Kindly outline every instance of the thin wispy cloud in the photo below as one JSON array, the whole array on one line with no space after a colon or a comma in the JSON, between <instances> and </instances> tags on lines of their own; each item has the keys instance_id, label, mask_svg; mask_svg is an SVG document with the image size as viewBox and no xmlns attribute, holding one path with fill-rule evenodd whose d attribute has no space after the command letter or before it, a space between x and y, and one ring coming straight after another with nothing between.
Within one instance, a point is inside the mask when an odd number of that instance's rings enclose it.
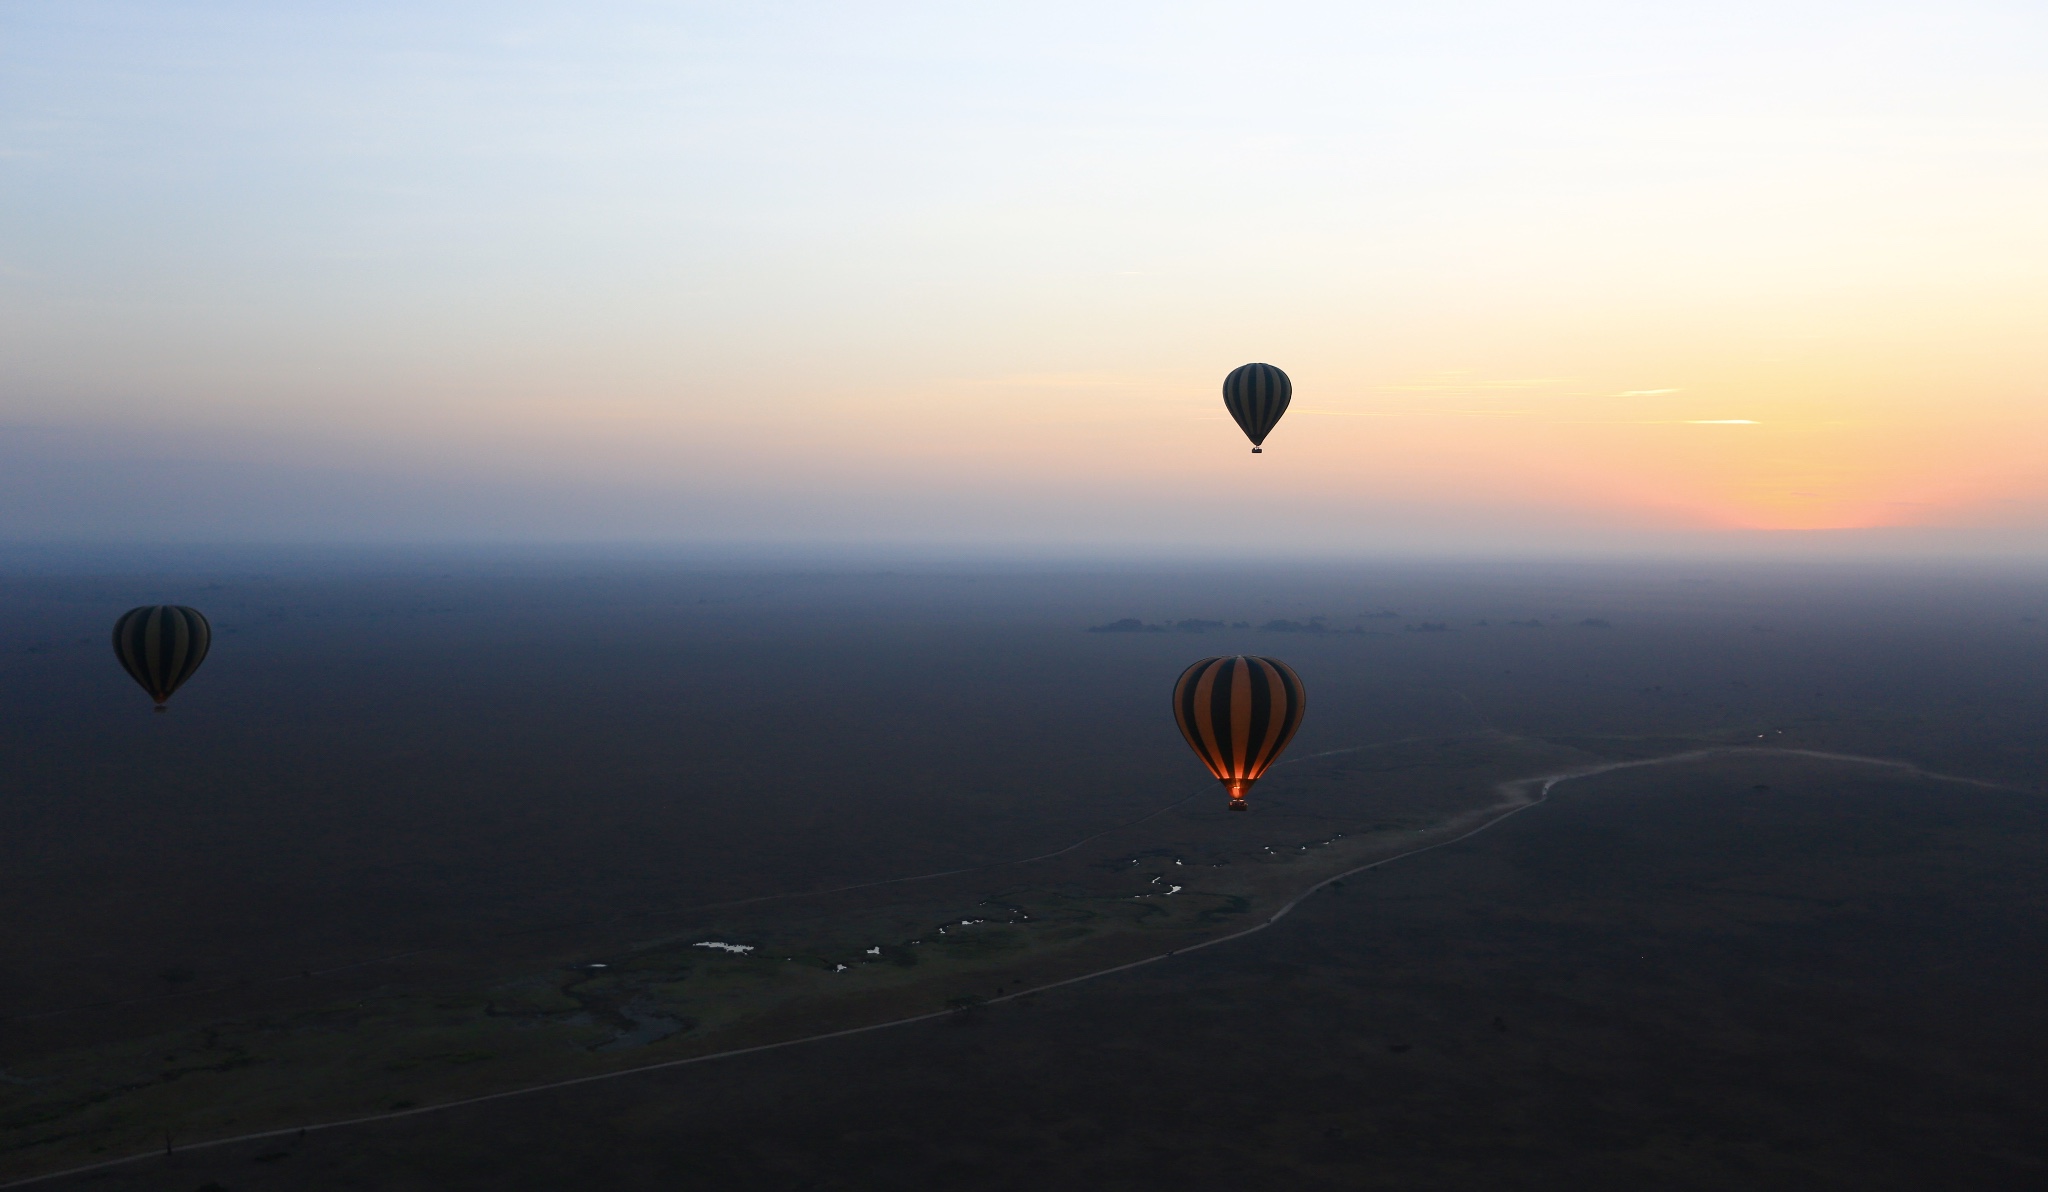
<instances>
[{"instance_id":1,"label":"thin wispy cloud","mask_svg":"<svg viewBox=\"0 0 2048 1192\"><path fill-rule=\"evenodd\" d=\"M1493 409L1364 411L1311 408L1297 408L1299 413L1314 415L1377 418L1447 418L1541 417L1543 411L1520 409ZM1543 423L1557 425L1637 425L1644 426L1667 425L1763 425L1759 420L1747 419L1574 419L1540 418Z\"/></svg>"},{"instance_id":2,"label":"thin wispy cloud","mask_svg":"<svg viewBox=\"0 0 2048 1192\"><path fill-rule=\"evenodd\" d=\"M1504 409L1483 409L1367 411L1323 409L1315 408L1296 408L1294 412L1317 415L1378 418L1507 417L1526 416L1538 413L1532 410Z\"/></svg>"},{"instance_id":3,"label":"thin wispy cloud","mask_svg":"<svg viewBox=\"0 0 2048 1192\"><path fill-rule=\"evenodd\" d=\"M1744 425L1752 426L1764 424L1758 420L1742 419L1704 419L1700 420L1680 419L1555 419L1545 420L1546 424L1555 425L1590 426L1672 426L1695 425L1723 426Z\"/></svg>"},{"instance_id":4,"label":"thin wispy cloud","mask_svg":"<svg viewBox=\"0 0 2048 1192\"><path fill-rule=\"evenodd\" d=\"M1496 391L1516 391L1546 388L1569 383L1573 378L1529 378L1493 381L1459 380L1430 381L1399 385L1378 386L1381 391L1398 393L1419 392L1426 393Z\"/></svg>"},{"instance_id":5,"label":"thin wispy cloud","mask_svg":"<svg viewBox=\"0 0 2048 1192\"><path fill-rule=\"evenodd\" d=\"M1043 389L1151 388L1159 385L1155 379L1143 374L1124 372L1075 372L1065 373L1012 374L992 377L962 378L953 383L981 387Z\"/></svg>"}]
</instances>

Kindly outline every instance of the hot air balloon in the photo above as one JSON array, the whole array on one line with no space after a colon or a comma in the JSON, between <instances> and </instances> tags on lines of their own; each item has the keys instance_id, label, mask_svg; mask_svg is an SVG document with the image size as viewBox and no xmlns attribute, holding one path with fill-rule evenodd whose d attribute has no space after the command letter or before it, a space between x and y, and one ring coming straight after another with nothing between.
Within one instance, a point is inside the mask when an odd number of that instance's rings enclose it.
<instances>
[{"instance_id":1,"label":"hot air balloon","mask_svg":"<svg viewBox=\"0 0 2048 1192\"><path fill-rule=\"evenodd\" d=\"M1244 794L1277 759L1299 727L1305 708L1305 690L1298 676L1284 662L1264 657L1235 656L1206 658L1187 667L1175 685L1173 703L1179 728L1195 753L1226 788L1232 810L1245 810Z\"/></svg>"},{"instance_id":2,"label":"hot air balloon","mask_svg":"<svg viewBox=\"0 0 2048 1192\"><path fill-rule=\"evenodd\" d=\"M1227 409L1253 444L1252 453L1261 453L1263 442L1285 412L1291 400L1291 382L1285 372L1270 364L1250 363L1233 370L1224 381L1223 394Z\"/></svg>"},{"instance_id":3,"label":"hot air balloon","mask_svg":"<svg viewBox=\"0 0 2048 1192\"><path fill-rule=\"evenodd\" d=\"M113 646L118 659L133 679L154 699L158 713L164 711L167 699L199 668L209 650L211 635L210 624L200 612L187 606L163 605L137 607L122 615L113 630Z\"/></svg>"}]
</instances>

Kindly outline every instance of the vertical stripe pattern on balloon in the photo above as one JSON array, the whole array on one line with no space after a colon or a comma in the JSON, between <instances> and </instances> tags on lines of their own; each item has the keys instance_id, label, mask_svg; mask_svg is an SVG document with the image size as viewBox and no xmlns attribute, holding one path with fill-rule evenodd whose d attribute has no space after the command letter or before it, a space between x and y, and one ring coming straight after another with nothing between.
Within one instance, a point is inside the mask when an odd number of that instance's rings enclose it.
<instances>
[{"instance_id":1,"label":"vertical stripe pattern on balloon","mask_svg":"<svg viewBox=\"0 0 2048 1192\"><path fill-rule=\"evenodd\" d=\"M1286 373L1277 367L1262 363L1250 363L1233 370L1224 381L1223 394L1227 409L1258 451L1291 402L1291 382Z\"/></svg>"},{"instance_id":2,"label":"vertical stripe pattern on balloon","mask_svg":"<svg viewBox=\"0 0 2048 1192\"><path fill-rule=\"evenodd\" d=\"M1173 696L1174 713L1181 732L1200 760L1229 791L1235 802L1272 766L1300 726L1305 709L1305 691L1299 677L1282 661L1265 657L1235 656L1203 659L1187 668L1176 683Z\"/></svg>"},{"instance_id":3,"label":"vertical stripe pattern on balloon","mask_svg":"<svg viewBox=\"0 0 2048 1192\"><path fill-rule=\"evenodd\" d=\"M115 654L126 672L161 706L198 668L210 649L211 629L205 617L194 609L184 606L141 606L123 614L112 631Z\"/></svg>"}]
</instances>

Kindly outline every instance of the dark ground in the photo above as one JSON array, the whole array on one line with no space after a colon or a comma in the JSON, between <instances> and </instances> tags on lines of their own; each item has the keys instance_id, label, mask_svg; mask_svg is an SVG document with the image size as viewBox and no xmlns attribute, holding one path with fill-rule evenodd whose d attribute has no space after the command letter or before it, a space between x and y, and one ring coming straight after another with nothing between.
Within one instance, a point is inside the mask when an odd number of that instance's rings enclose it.
<instances>
[{"instance_id":1,"label":"dark ground","mask_svg":"<svg viewBox=\"0 0 2048 1192\"><path fill-rule=\"evenodd\" d=\"M1501 730L1622 756L1675 748L1646 738L1750 739L1881 755L2040 792L2048 763L2048 585L2031 573L1418 565L1361 572L1154 574L710 571L650 563L239 559L166 573L17 564L0 578L9 618L0 635L0 1077L67 1049L151 1033L252 1004L266 980L318 971L322 996L353 996L416 966L513 965L573 938L608 947L674 907L1035 854L1179 798L1196 772L1163 707L1174 674L1207 653L1267 652L1292 662L1312 692L1297 754L1413 735ZM363 1186L632 1186L697 1173L705 1186L1046 1184L1070 1169L1097 1186L1194 1187L1276 1179L1587 1187L1590 1172L1675 1186L1802 1185L1990 1186L2026 1162L2040 1122L2042 833L2029 799L1774 762L1805 774L1659 770L1602 778L1464 848L1359 881L1255 940L951 1023L324 1137L261 1164L240 1153L107 1177L151 1187ZM166 716L154 716L111 659L106 628L130 604L191 602L214 616L216 652ZM1299 622L1320 614L1333 632L1086 633L1120 617Z\"/></svg>"},{"instance_id":2,"label":"dark ground","mask_svg":"<svg viewBox=\"0 0 2048 1192\"><path fill-rule=\"evenodd\" d=\"M2048 808L2035 796L1978 791L1839 764L1749 758L1615 774L1559 788L1554 800L1464 844L1353 879L1259 936L1122 975L943 1021L397 1122L162 1160L55 1187L284 1189L803 1188L2021 1188L2048 1172Z\"/></svg>"}]
</instances>

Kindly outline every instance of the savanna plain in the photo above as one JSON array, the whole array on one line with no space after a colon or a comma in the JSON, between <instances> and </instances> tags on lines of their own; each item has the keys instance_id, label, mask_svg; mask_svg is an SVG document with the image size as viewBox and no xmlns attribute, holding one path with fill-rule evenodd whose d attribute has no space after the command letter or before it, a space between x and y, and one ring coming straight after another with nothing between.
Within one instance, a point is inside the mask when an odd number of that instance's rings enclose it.
<instances>
[{"instance_id":1,"label":"savanna plain","mask_svg":"<svg viewBox=\"0 0 2048 1192\"><path fill-rule=\"evenodd\" d=\"M891 569L610 555L214 553L179 559L17 552L0 571L0 750L0 1181L83 1169L37 1185L176 1190L435 1188L1601 1188L2016 1187L2043 1177L2048 1088L2048 573L1987 565L1513 562L1150 569L928 562ZM1238 652L1284 658L1310 692L1302 733L1238 815L1178 738L1166 694L1188 662ZM106 630L126 607L168 601L202 608L217 633L208 663L160 716L113 662Z\"/></svg>"}]
</instances>

